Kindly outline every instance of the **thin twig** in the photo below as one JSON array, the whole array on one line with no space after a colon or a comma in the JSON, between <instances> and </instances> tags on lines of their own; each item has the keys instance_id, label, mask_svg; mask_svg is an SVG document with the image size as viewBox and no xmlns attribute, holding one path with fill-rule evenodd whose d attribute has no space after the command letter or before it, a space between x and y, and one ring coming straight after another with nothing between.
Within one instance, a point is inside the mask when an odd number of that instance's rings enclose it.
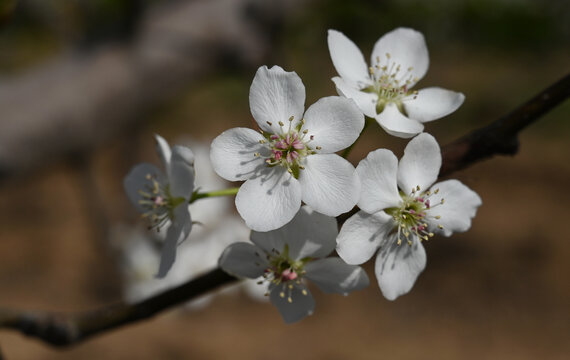
<instances>
[{"instance_id":1,"label":"thin twig","mask_svg":"<svg viewBox=\"0 0 570 360\"><path fill-rule=\"evenodd\" d=\"M97 334L122 327L127 324L146 319L165 310L237 280L220 269L215 269L205 275L143 301L135 304L121 303L83 312L70 314L7 310L0 310L0 328L8 328L39 339L49 344L57 346L67 346L77 344ZM443 147L443 165L440 175L447 175L452 172L466 167L476 162L496 154L514 155L518 148L517 136L520 131L569 97L570 93L570 74L540 93L506 116L480 129L474 131Z\"/></svg>"}]
</instances>

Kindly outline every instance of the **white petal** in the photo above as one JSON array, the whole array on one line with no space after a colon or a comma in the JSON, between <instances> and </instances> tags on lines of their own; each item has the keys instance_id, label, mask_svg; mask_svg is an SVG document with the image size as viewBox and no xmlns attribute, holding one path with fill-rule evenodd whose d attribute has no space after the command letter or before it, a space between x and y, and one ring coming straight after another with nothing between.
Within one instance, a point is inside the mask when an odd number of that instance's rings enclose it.
<instances>
[{"instance_id":1,"label":"white petal","mask_svg":"<svg viewBox=\"0 0 570 360\"><path fill-rule=\"evenodd\" d=\"M387 236L396 226L391 217L384 212L378 212L373 214L369 214L363 211L359 211L344 223L337 238L337 252L342 259L349 264L361 264L370 259Z\"/></svg>"},{"instance_id":2,"label":"white petal","mask_svg":"<svg viewBox=\"0 0 570 360\"><path fill-rule=\"evenodd\" d=\"M251 129L245 128L234 128L224 132L214 139L211 145L210 158L215 172L222 177L228 180L233 181L246 180L265 168L264 158L269 156L269 150L258 141L265 139L260 133ZM257 151L262 156L254 156Z\"/></svg>"},{"instance_id":3,"label":"white petal","mask_svg":"<svg viewBox=\"0 0 570 360\"><path fill-rule=\"evenodd\" d=\"M476 214L477 208L483 203L478 194L457 180L447 180L433 185L431 190L439 189L438 194L434 194L429 198L433 208L429 212L429 216L441 216L441 219L434 219L429 222L434 225L441 224L444 229L438 229L435 225L433 231L442 232L445 236L449 236L454 232L463 232L468 230L471 225L471 220ZM445 200L444 204L438 205L443 197Z\"/></svg>"},{"instance_id":4,"label":"white petal","mask_svg":"<svg viewBox=\"0 0 570 360\"><path fill-rule=\"evenodd\" d=\"M378 95L374 93L368 93L361 91L359 87L350 83L339 77L331 78L335 84L338 94L347 98L353 99L356 103L360 110L367 116L372 117L376 116L376 106L378 99Z\"/></svg>"},{"instance_id":5,"label":"white petal","mask_svg":"<svg viewBox=\"0 0 570 360\"><path fill-rule=\"evenodd\" d=\"M291 116L294 116L293 127L302 119L304 109L305 95L305 88L299 76L294 72L286 72L280 66L275 66L269 69L264 65L258 69L251 85L249 99L251 112L258 125L265 131L275 134L281 133L278 122L281 121L288 127L288 121Z\"/></svg>"},{"instance_id":6,"label":"white petal","mask_svg":"<svg viewBox=\"0 0 570 360\"><path fill-rule=\"evenodd\" d=\"M398 160L392 152L386 149L379 149L369 153L366 158L359 163L356 169L360 179L361 185L361 192L358 206L363 210L369 213L373 213L388 208L398 206L401 200L397 186L397 182Z\"/></svg>"},{"instance_id":7,"label":"white petal","mask_svg":"<svg viewBox=\"0 0 570 360\"><path fill-rule=\"evenodd\" d=\"M412 29L406 28L397 28L381 37L376 43L373 49L371 60L371 64L376 65L378 56L380 59L380 66L386 65L389 69L392 64L401 66L400 76L396 76L397 80L407 79L409 74L419 80L424 76L427 71L429 64L429 56L425 40L423 34ZM390 59L387 59L386 53L390 54ZM410 73L406 70L411 67Z\"/></svg>"},{"instance_id":8,"label":"white petal","mask_svg":"<svg viewBox=\"0 0 570 360\"><path fill-rule=\"evenodd\" d=\"M300 171L299 180L302 190L302 200L316 211L331 216L337 216L352 209L358 200L360 193L360 182L355 169L347 160L335 154L316 154L306 157L304 165L306 168Z\"/></svg>"},{"instance_id":9,"label":"white petal","mask_svg":"<svg viewBox=\"0 0 570 360\"><path fill-rule=\"evenodd\" d=\"M410 291L419 275L425 267L426 263L426 254L423 245L415 238L411 247L405 242L398 246L393 237L385 247L381 248L376 258L375 271L379 286L385 298L389 300L394 300L398 297Z\"/></svg>"},{"instance_id":10,"label":"white petal","mask_svg":"<svg viewBox=\"0 0 570 360\"><path fill-rule=\"evenodd\" d=\"M335 239L338 233L338 228L336 219L316 212L304 205L292 220L284 226L278 229L267 232L260 232L252 231L251 236L252 242L269 253L275 250L282 252L286 243L289 249L289 257L294 260L299 260L306 257L321 258L327 256L334 250L336 243Z\"/></svg>"},{"instance_id":11,"label":"white petal","mask_svg":"<svg viewBox=\"0 0 570 360\"><path fill-rule=\"evenodd\" d=\"M236 197L235 201L237 209L249 228L258 231L269 231L280 227L291 221L299 209L301 204L301 187L298 181L283 168L279 166L271 168L266 168L258 175L247 180L240 188Z\"/></svg>"},{"instance_id":12,"label":"white petal","mask_svg":"<svg viewBox=\"0 0 570 360\"><path fill-rule=\"evenodd\" d=\"M408 118L402 114L394 103L388 103L380 114L379 114L374 118L385 131L391 135L403 138L410 138L422 132L424 127L420 122Z\"/></svg>"},{"instance_id":13,"label":"white petal","mask_svg":"<svg viewBox=\"0 0 570 360\"><path fill-rule=\"evenodd\" d=\"M315 302L309 290L304 286L294 285L290 291L286 288L286 284L281 285L277 285L271 288L270 293L270 300L273 305L277 307L283 319L287 323L293 323L298 321L313 313L315 305ZM304 289L307 295L303 295L302 290ZM290 295L292 302L287 301ZM284 297L280 297L281 293L285 295Z\"/></svg>"},{"instance_id":14,"label":"white petal","mask_svg":"<svg viewBox=\"0 0 570 360\"><path fill-rule=\"evenodd\" d=\"M171 155L171 151L170 147L168 143L164 138L157 134L155 134L156 145L156 149L159 156L168 174L169 165L170 166Z\"/></svg>"},{"instance_id":15,"label":"white petal","mask_svg":"<svg viewBox=\"0 0 570 360\"><path fill-rule=\"evenodd\" d=\"M147 177L147 175L151 175L162 185L166 184L166 179L160 169L151 164L145 163L141 163L132 168L128 174L124 179L123 183L126 194L131 202L139 212L144 213L146 210L141 206L139 202L142 198L140 191L151 193L153 188L153 183Z\"/></svg>"},{"instance_id":16,"label":"white petal","mask_svg":"<svg viewBox=\"0 0 570 360\"><path fill-rule=\"evenodd\" d=\"M409 118L423 122L427 122L441 118L455 111L463 104L465 97L462 93L455 92L437 87L432 87L419 90L417 95L412 95L407 97L402 101L405 111Z\"/></svg>"},{"instance_id":17,"label":"white petal","mask_svg":"<svg viewBox=\"0 0 570 360\"><path fill-rule=\"evenodd\" d=\"M363 289L369 285L369 280L365 271L359 266L347 264L339 258L333 257L309 262L305 267L306 273L304 277L312 281L325 293L338 293L346 295L350 292Z\"/></svg>"},{"instance_id":18,"label":"white petal","mask_svg":"<svg viewBox=\"0 0 570 360\"><path fill-rule=\"evenodd\" d=\"M336 96L322 98L308 108L304 116L306 122L302 129L308 130L308 136L314 136L310 144L311 148L321 147L320 153L332 153L346 148L355 142L364 126L364 117L362 113L358 108L353 100L348 99Z\"/></svg>"},{"instance_id":19,"label":"white petal","mask_svg":"<svg viewBox=\"0 0 570 360\"><path fill-rule=\"evenodd\" d=\"M230 245L226 248L220 257L219 262L219 266L226 272L235 276L244 277L255 279L263 275L264 271L267 267L266 254L259 248L251 244L242 242L238 242Z\"/></svg>"},{"instance_id":20,"label":"white petal","mask_svg":"<svg viewBox=\"0 0 570 360\"><path fill-rule=\"evenodd\" d=\"M368 67L360 50L352 41L341 32L330 29L328 33L327 41L330 54L333 64L339 75L343 78L357 84L362 88L363 87L371 82Z\"/></svg>"},{"instance_id":21,"label":"white petal","mask_svg":"<svg viewBox=\"0 0 570 360\"><path fill-rule=\"evenodd\" d=\"M170 190L173 197L183 197L188 200L191 196L194 188L194 180L195 176L194 165L194 156L191 150L185 146L175 145L172 149L172 154L169 172L169 176Z\"/></svg>"},{"instance_id":22,"label":"white petal","mask_svg":"<svg viewBox=\"0 0 570 360\"><path fill-rule=\"evenodd\" d=\"M165 277L175 261L177 248L179 244L187 238L191 230L192 224L190 215L188 211L188 206L184 204L181 204L174 209L174 217L171 221L171 225L168 227L166 238L163 245L159 267L156 277L161 278Z\"/></svg>"},{"instance_id":23,"label":"white petal","mask_svg":"<svg viewBox=\"0 0 570 360\"><path fill-rule=\"evenodd\" d=\"M398 184L401 190L406 194L410 193L413 188L420 186L421 191L427 190L436 180L438 176L442 161L440 148L434 137L426 133L422 133L410 141L406 147L403 156L400 161L398 171Z\"/></svg>"}]
</instances>

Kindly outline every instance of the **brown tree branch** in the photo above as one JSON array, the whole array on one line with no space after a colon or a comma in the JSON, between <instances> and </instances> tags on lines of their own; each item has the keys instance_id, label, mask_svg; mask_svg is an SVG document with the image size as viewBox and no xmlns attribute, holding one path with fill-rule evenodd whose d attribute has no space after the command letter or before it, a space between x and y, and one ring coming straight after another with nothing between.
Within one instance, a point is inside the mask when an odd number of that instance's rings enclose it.
<instances>
[{"instance_id":1,"label":"brown tree branch","mask_svg":"<svg viewBox=\"0 0 570 360\"><path fill-rule=\"evenodd\" d=\"M0 327L15 330L55 346L67 346L77 344L97 334L151 317L156 314L227 284L238 280L219 269L215 269L198 278L136 304L121 303L83 312L69 314L8 310L0 310ZM568 75L561 80L537 95L509 114L482 128L474 131L443 147L443 165L440 175L445 175L471 165L476 162L496 154L514 155L518 148L517 136L520 131L570 96L570 76Z\"/></svg>"}]
</instances>

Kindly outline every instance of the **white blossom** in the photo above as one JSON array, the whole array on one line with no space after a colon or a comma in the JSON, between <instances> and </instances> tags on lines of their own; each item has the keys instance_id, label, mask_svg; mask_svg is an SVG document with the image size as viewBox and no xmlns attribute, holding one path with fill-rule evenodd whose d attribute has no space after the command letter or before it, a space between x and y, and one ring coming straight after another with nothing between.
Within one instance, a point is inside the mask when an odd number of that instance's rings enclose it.
<instances>
[{"instance_id":1,"label":"white blossom","mask_svg":"<svg viewBox=\"0 0 570 360\"><path fill-rule=\"evenodd\" d=\"M364 117L352 100L336 96L323 98L310 106L304 114L305 89L299 76L293 72L287 72L277 66L270 69L264 66L258 69L250 90L250 109L260 131L244 128L235 128L225 131L214 140L211 147L211 160L215 171L224 178L231 181L245 181L235 198L237 210L250 228L257 231L267 231L279 228L291 220L298 211L302 201L320 213L333 216L349 211L357 203L360 187L355 169L348 161L334 153L351 145L358 137L364 125Z\"/></svg>"},{"instance_id":2,"label":"white blossom","mask_svg":"<svg viewBox=\"0 0 570 360\"><path fill-rule=\"evenodd\" d=\"M464 101L463 94L436 87L432 87L419 90L411 90L427 71L429 63L428 52L424 37L420 32L407 28L398 28L381 37L374 46L369 67L367 65L359 48L341 32L334 30L328 31L328 45L332 61L340 77L336 77L332 79L336 86L338 93L355 101L365 115L375 119L384 130L392 135L404 138L410 138L423 131L423 123L441 118L455 111Z\"/></svg>"},{"instance_id":3,"label":"white blossom","mask_svg":"<svg viewBox=\"0 0 570 360\"><path fill-rule=\"evenodd\" d=\"M167 227L166 238L163 245L161 259L156 277L165 277L175 260L177 245L186 239L191 231L192 225L188 204L194 188L194 155L189 148L177 145L171 149L166 141L156 134L157 150L165 169L165 174L155 166L146 162L133 167L124 180L124 187L129 199L139 212L150 221L150 228L160 231L161 227Z\"/></svg>"},{"instance_id":4,"label":"white blossom","mask_svg":"<svg viewBox=\"0 0 570 360\"><path fill-rule=\"evenodd\" d=\"M426 264L426 253L421 242L433 237L437 232L449 237L453 232L464 232L470 228L472 219L482 202L477 194L457 180L448 180L434 184L438 176L441 164L441 154L439 146L431 135L422 133L410 141L400 162L391 151L384 149L374 150L356 167L362 183L362 190L358 206L362 209L345 222L337 239L337 252L348 264L360 264L367 261L377 252L375 271L381 291L387 299L392 300L409 291Z\"/></svg>"},{"instance_id":5,"label":"white blossom","mask_svg":"<svg viewBox=\"0 0 570 360\"><path fill-rule=\"evenodd\" d=\"M286 323L292 323L300 320L313 312L315 305L314 299L305 283L305 279L313 281L323 292L344 294L367 287L369 283L367 275L359 266L349 265L335 257L325 258L334 250L336 233L338 233L336 219L314 212L304 205L293 220L281 228L267 232L252 231L251 238L252 243L236 243L228 246L221 256L219 262L220 267L232 275L255 279L263 276L261 284L266 283L269 299L278 309Z\"/></svg>"}]
</instances>

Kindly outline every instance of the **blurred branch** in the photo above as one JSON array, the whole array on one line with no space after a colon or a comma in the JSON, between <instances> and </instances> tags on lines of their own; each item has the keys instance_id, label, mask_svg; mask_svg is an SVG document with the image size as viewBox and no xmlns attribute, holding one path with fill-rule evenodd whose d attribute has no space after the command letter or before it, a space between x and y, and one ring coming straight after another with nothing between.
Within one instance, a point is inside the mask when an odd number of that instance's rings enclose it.
<instances>
[{"instance_id":1,"label":"blurred branch","mask_svg":"<svg viewBox=\"0 0 570 360\"><path fill-rule=\"evenodd\" d=\"M94 310L72 314L24 311L0 309L0 327L15 330L27 335L38 338L49 344L57 346L66 346L79 343L95 335L142 320L222 286L237 280L220 269L216 269L200 277L141 302L132 305L121 303ZM566 77L540 93L512 112L487 126L472 132L443 148L443 162L442 173L446 175L495 154L514 154L517 150L517 133L536 120L542 115L566 99L570 94L570 75Z\"/></svg>"}]
</instances>

